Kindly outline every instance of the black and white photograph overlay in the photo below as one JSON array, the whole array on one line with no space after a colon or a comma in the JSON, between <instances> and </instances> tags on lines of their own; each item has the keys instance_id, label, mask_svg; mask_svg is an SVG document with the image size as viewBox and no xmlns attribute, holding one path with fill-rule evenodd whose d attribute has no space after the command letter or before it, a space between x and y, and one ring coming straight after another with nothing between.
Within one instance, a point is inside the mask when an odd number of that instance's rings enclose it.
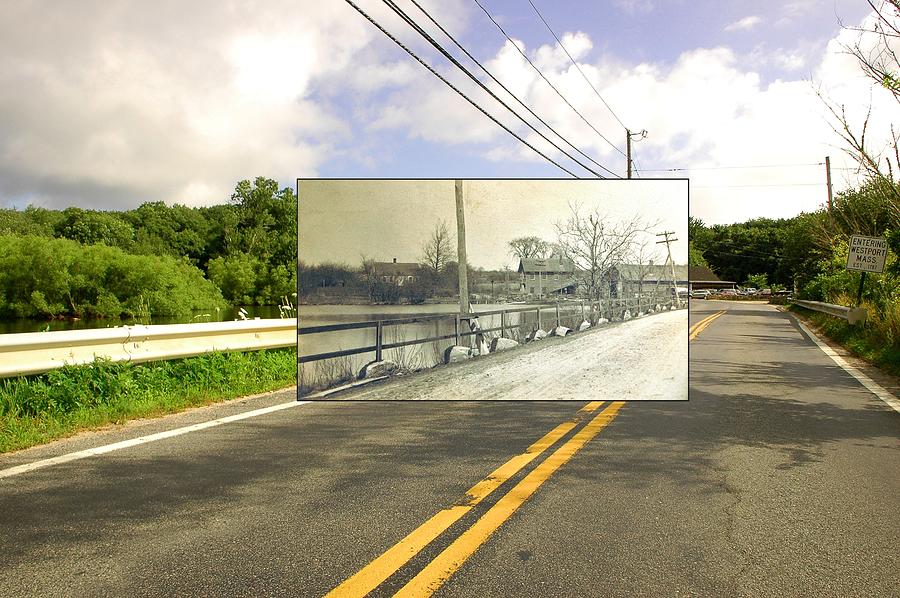
<instances>
[{"instance_id":1,"label":"black and white photograph overlay","mask_svg":"<svg viewBox=\"0 0 900 598\"><path fill-rule=\"evenodd\" d=\"M298 180L298 391L301 398L331 400L688 400L688 181L684 179L626 181L598 180L312 180Z\"/></svg>"}]
</instances>

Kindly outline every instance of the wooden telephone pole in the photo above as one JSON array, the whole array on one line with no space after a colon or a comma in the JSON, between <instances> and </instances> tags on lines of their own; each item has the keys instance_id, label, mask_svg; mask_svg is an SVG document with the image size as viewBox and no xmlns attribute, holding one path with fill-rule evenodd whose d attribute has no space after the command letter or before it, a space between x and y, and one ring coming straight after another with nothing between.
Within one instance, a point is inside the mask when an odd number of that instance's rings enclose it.
<instances>
[{"instance_id":1,"label":"wooden telephone pole","mask_svg":"<svg viewBox=\"0 0 900 598\"><path fill-rule=\"evenodd\" d=\"M673 286L673 290L676 307L680 308L681 304L678 292L677 280L674 261L672 257L670 244L678 239L673 236L676 233L669 231L659 233L655 236L664 236L666 239L655 242L658 244L665 243L667 247L668 256L667 260L671 263L671 270Z\"/></svg>"},{"instance_id":2,"label":"wooden telephone pole","mask_svg":"<svg viewBox=\"0 0 900 598\"><path fill-rule=\"evenodd\" d=\"M467 315L470 311L467 270L464 205L463 184L462 180L457 179L455 182L455 190L457 225L458 257L459 303L460 301L460 315Z\"/></svg>"},{"instance_id":3,"label":"wooden telephone pole","mask_svg":"<svg viewBox=\"0 0 900 598\"><path fill-rule=\"evenodd\" d=\"M637 137L640 139L646 138L647 134L646 129L636 133L632 133L629 129L626 128L626 147L627 169L627 178L631 180L633 167L631 143L633 137Z\"/></svg>"},{"instance_id":4,"label":"wooden telephone pole","mask_svg":"<svg viewBox=\"0 0 900 598\"><path fill-rule=\"evenodd\" d=\"M832 203L833 197L832 184L830 162L830 157L826 156L825 160L826 178L827 185L828 205L828 213L830 217L832 213Z\"/></svg>"}]
</instances>

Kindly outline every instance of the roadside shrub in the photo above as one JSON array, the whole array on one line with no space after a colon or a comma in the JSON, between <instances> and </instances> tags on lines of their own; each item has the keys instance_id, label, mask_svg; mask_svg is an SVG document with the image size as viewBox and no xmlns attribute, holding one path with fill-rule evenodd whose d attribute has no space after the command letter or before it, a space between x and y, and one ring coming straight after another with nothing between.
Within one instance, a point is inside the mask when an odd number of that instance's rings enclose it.
<instances>
[{"instance_id":1,"label":"roadside shrub","mask_svg":"<svg viewBox=\"0 0 900 598\"><path fill-rule=\"evenodd\" d=\"M131 255L118 248L104 245L84 245L72 240L30 236L0 235L0 317L55 317L61 315L79 317L115 317L132 314L142 308L150 315L181 315L196 310L225 306L221 293L213 284L204 278L203 273L184 258L179 259L165 256Z\"/></svg>"}]
</instances>

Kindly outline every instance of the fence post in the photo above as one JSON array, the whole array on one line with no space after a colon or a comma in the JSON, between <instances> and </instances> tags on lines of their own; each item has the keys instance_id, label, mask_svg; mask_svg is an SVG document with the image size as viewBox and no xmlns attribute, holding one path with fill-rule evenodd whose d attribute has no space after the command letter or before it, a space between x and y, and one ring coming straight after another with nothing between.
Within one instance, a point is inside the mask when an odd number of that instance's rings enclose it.
<instances>
[{"instance_id":1,"label":"fence post","mask_svg":"<svg viewBox=\"0 0 900 598\"><path fill-rule=\"evenodd\" d=\"M501 335L500 333L501 338L505 338L506 315L506 311L505 310L500 312Z\"/></svg>"},{"instance_id":2,"label":"fence post","mask_svg":"<svg viewBox=\"0 0 900 598\"><path fill-rule=\"evenodd\" d=\"M539 306L536 311L537 311L537 325L538 329L542 329L541 316L541 309Z\"/></svg>"},{"instance_id":3,"label":"fence post","mask_svg":"<svg viewBox=\"0 0 900 598\"><path fill-rule=\"evenodd\" d=\"M557 302L555 307L556 317L556 327L560 327L560 312L559 303Z\"/></svg>"},{"instance_id":4,"label":"fence post","mask_svg":"<svg viewBox=\"0 0 900 598\"><path fill-rule=\"evenodd\" d=\"M382 359L382 348L383 326L383 321L379 320L376 327L376 361L381 363Z\"/></svg>"},{"instance_id":5,"label":"fence post","mask_svg":"<svg viewBox=\"0 0 900 598\"><path fill-rule=\"evenodd\" d=\"M460 315L456 313L454 323L455 321L455 345L459 347L461 342L460 333Z\"/></svg>"}]
</instances>

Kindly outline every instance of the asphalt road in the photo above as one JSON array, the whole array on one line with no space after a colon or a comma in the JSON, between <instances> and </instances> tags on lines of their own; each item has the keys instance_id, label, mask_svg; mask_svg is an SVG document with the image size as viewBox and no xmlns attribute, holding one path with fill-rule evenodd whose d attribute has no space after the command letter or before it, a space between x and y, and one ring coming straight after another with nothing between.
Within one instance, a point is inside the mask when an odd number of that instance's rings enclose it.
<instances>
[{"instance_id":1,"label":"asphalt road","mask_svg":"<svg viewBox=\"0 0 900 598\"><path fill-rule=\"evenodd\" d=\"M897 596L900 479L900 417L837 366L786 315L767 305L702 301L692 305L691 326L724 309L690 344L690 402L594 403L579 402L345 402L311 403L0 479L0 596L39 596L320 596L363 570L386 578L371 595L390 595L423 578L439 596ZM65 441L0 458L0 469L289 400L283 394L228 404ZM400 543L403 558L376 560L408 536L420 540L431 532L437 538L418 553Z\"/></svg>"}]
</instances>

